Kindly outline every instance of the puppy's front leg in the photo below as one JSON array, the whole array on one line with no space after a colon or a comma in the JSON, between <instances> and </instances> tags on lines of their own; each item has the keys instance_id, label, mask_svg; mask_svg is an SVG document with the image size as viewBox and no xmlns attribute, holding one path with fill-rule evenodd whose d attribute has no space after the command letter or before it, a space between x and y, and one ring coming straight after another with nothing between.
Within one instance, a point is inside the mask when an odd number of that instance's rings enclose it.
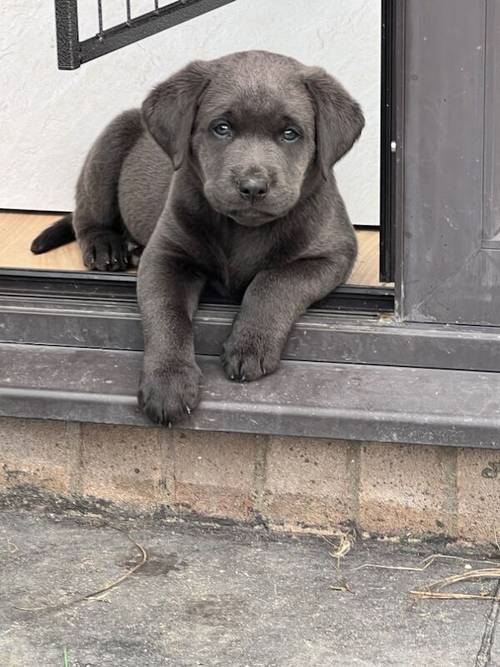
<instances>
[{"instance_id":1,"label":"puppy's front leg","mask_svg":"<svg viewBox=\"0 0 500 667\"><path fill-rule=\"evenodd\" d=\"M294 322L312 303L324 297L347 277L352 264L352 256L347 254L332 258L316 258L297 260L280 269L266 270L258 273L246 291L240 312L234 322L232 331L224 346L222 361L226 375L230 380L250 381L275 371L278 367L282 351Z\"/></svg>"},{"instance_id":2,"label":"puppy's front leg","mask_svg":"<svg viewBox=\"0 0 500 667\"><path fill-rule=\"evenodd\" d=\"M148 244L141 258L138 277L138 298L142 316L145 348L143 369L138 397L141 408L154 422L167 425L191 412L199 400L199 387L201 372L195 361L192 321L205 280L191 266L188 259L184 260L171 255L166 247L162 247L160 240L152 238L155 242Z\"/></svg>"}]
</instances>

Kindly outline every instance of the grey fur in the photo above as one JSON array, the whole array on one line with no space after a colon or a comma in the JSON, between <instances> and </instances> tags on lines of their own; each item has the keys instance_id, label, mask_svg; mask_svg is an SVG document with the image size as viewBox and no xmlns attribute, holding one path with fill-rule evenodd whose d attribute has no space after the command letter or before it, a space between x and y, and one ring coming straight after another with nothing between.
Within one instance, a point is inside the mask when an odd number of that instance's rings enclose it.
<instances>
[{"instance_id":1,"label":"grey fur","mask_svg":"<svg viewBox=\"0 0 500 667\"><path fill-rule=\"evenodd\" d=\"M243 296L241 307L223 351L222 363L229 380L251 381L277 369L281 352L294 321L314 302L322 298L348 277L356 256L356 239L331 169L351 147L365 124L360 107L338 82L321 69L306 67L291 58L259 50L232 54L210 62L195 61L154 89L140 110L127 111L110 124L91 149L79 179L73 223L88 267L102 270L123 268L127 262L127 244L146 245L138 271L138 297L144 325L145 355L139 394L140 407L156 422L167 424L188 413L199 401L200 372L194 358L192 319L203 287L208 281L227 293ZM299 131L298 139L290 132L282 134L287 127Z\"/></svg>"}]
</instances>

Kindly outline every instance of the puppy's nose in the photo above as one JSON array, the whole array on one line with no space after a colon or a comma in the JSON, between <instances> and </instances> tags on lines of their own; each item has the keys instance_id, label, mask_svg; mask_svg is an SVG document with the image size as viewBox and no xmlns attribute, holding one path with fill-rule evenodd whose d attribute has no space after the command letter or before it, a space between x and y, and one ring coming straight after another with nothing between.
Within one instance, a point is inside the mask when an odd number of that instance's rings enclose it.
<instances>
[{"instance_id":1,"label":"puppy's nose","mask_svg":"<svg viewBox=\"0 0 500 667\"><path fill-rule=\"evenodd\" d=\"M239 184L239 191L242 198L251 200L264 198L268 191L268 183L266 179L261 177L249 177L241 180Z\"/></svg>"}]
</instances>

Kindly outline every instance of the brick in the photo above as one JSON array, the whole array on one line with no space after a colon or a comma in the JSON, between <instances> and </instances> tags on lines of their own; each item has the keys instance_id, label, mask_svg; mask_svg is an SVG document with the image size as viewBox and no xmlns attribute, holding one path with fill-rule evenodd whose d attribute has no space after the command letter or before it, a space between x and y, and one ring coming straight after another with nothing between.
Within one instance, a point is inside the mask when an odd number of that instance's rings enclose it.
<instances>
[{"instance_id":1,"label":"brick","mask_svg":"<svg viewBox=\"0 0 500 667\"><path fill-rule=\"evenodd\" d=\"M68 423L56 421L2 418L0 422L0 492L27 485L68 497L74 494L111 501L120 506L132 506L146 512L166 503L178 513L194 512L206 516L252 521L257 511L274 526L319 529L329 528L349 520L356 520L362 529L381 534L445 534L475 541L493 541L500 532L500 454L498 450L354 443L298 438L288 438L133 427Z\"/></svg>"},{"instance_id":2,"label":"brick","mask_svg":"<svg viewBox=\"0 0 500 667\"><path fill-rule=\"evenodd\" d=\"M364 530L381 534L406 533L418 535L428 534L441 534L454 535L456 528L456 449L444 447L391 445L369 443L361 447L360 476L359 525Z\"/></svg>"},{"instance_id":3,"label":"brick","mask_svg":"<svg viewBox=\"0 0 500 667\"><path fill-rule=\"evenodd\" d=\"M500 533L500 450L485 450L463 448L458 451L458 472L457 477L458 499L458 533L460 537L474 541L486 541L495 542Z\"/></svg>"},{"instance_id":4,"label":"brick","mask_svg":"<svg viewBox=\"0 0 500 667\"><path fill-rule=\"evenodd\" d=\"M257 450L264 439L260 436L237 434L188 431L174 431L175 504L178 511L199 513L206 516L223 517L246 521L252 519L256 492L255 482Z\"/></svg>"},{"instance_id":5,"label":"brick","mask_svg":"<svg viewBox=\"0 0 500 667\"><path fill-rule=\"evenodd\" d=\"M107 500L123 506L138 506L141 510L149 511L155 508L156 504L165 499L160 433L160 429L125 426L82 424L81 479L81 493L86 496Z\"/></svg>"},{"instance_id":6,"label":"brick","mask_svg":"<svg viewBox=\"0 0 500 667\"><path fill-rule=\"evenodd\" d=\"M264 497L262 514L273 523L284 524L289 527L308 527L325 528L334 526L352 518L353 509L357 500L353 497L352 478L356 473L356 448L342 441L315 440L304 438L289 438L273 437L268 448Z\"/></svg>"},{"instance_id":7,"label":"brick","mask_svg":"<svg viewBox=\"0 0 500 667\"><path fill-rule=\"evenodd\" d=\"M17 486L28 485L65 496L70 493L77 465L79 442L79 424L45 420L2 418L0 422L0 490L11 490Z\"/></svg>"}]
</instances>

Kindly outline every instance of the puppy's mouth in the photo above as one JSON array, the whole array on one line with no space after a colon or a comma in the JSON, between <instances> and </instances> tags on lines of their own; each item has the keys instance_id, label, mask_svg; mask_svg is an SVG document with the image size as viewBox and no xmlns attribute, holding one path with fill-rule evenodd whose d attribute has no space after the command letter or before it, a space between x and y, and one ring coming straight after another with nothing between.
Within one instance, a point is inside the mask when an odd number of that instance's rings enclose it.
<instances>
[{"instance_id":1,"label":"puppy's mouth","mask_svg":"<svg viewBox=\"0 0 500 667\"><path fill-rule=\"evenodd\" d=\"M246 202L229 199L225 201L223 197L219 196L217 192L210 188L205 188L205 195L212 208L222 215L230 218L242 226L255 227L265 224L283 217L287 215L293 207L289 201L279 201Z\"/></svg>"},{"instance_id":2,"label":"puppy's mouth","mask_svg":"<svg viewBox=\"0 0 500 667\"><path fill-rule=\"evenodd\" d=\"M239 224L246 226L259 226L278 218L281 214L272 213L252 208L244 208L242 209L234 209L226 211L225 214Z\"/></svg>"}]
</instances>

